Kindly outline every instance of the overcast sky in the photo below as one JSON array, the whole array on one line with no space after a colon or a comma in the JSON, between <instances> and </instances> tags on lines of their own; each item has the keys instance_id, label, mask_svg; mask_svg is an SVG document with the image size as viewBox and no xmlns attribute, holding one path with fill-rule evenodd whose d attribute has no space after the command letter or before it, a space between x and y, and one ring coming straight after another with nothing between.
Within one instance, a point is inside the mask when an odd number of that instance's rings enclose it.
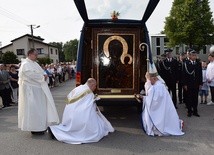
<instances>
[{"instance_id":1,"label":"overcast sky","mask_svg":"<svg viewBox=\"0 0 214 155\"><path fill-rule=\"evenodd\" d=\"M52 42L65 42L75 38L79 39L80 33L81 27L82 29L83 22L74 4L73 0L0 0L0 37L1 47L11 43L10 41L25 34L30 34L31 33L29 25L39 25L41 26L33 31L35 36L40 36L46 40L43 41L47 43ZM110 18L110 13L114 10L118 11L122 14L118 18L130 18L141 19L146 6L149 0L85 0L87 8L89 11L89 18ZM163 29L164 25L165 17L169 15L173 0L160 0L160 1L156 9L153 13L150 18L146 23L150 34L156 34L160 33ZM212 12L214 12L214 0L210 0L210 7Z\"/></svg>"}]
</instances>

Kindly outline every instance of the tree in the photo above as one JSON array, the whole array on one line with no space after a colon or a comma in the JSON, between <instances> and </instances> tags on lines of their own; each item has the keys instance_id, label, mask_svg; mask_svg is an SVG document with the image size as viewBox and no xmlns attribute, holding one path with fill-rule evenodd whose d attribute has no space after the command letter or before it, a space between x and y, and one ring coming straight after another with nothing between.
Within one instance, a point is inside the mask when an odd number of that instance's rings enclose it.
<instances>
[{"instance_id":1,"label":"tree","mask_svg":"<svg viewBox=\"0 0 214 155\"><path fill-rule=\"evenodd\" d=\"M63 51L65 55L65 60L68 61L72 61L77 59L77 54L78 40L76 39L72 40L71 40L65 43L63 47Z\"/></svg>"},{"instance_id":2,"label":"tree","mask_svg":"<svg viewBox=\"0 0 214 155\"><path fill-rule=\"evenodd\" d=\"M61 42L52 42L48 43L58 48L59 56L59 60L60 62L64 62L65 60L65 56L63 52L63 43Z\"/></svg>"},{"instance_id":3,"label":"tree","mask_svg":"<svg viewBox=\"0 0 214 155\"><path fill-rule=\"evenodd\" d=\"M170 16L166 17L164 31L169 41L170 46L173 46L181 44L185 44L189 46L190 48L194 48L197 50L199 50L203 48L203 46L213 43L214 25L212 16L212 12L210 11L209 2L208 0L174 0L173 5L170 12Z\"/></svg>"},{"instance_id":4,"label":"tree","mask_svg":"<svg viewBox=\"0 0 214 155\"><path fill-rule=\"evenodd\" d=\"M15 64L19 63L19 60L18 60L16 55L12 52L11 51L7 51L7 52L3 54L2 58L2 62L5 64Z\"/></svg>"},{"instance_id":5,"label":"tree","mask_svg":"<svg viewBox=\"0 0 214 155\"><path fill-rule=\"evenodd\" d=\"M37 58L39 64L42 65L50 64L51 63L51 59L46 57L44 58Z\"/></svg>"}]
</instances>

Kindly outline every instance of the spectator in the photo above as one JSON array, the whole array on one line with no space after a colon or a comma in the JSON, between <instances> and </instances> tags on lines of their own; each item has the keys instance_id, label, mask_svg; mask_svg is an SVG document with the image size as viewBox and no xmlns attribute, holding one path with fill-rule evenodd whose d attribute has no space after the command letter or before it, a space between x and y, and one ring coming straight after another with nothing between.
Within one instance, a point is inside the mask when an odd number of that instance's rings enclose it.
<instances>
[{"instance_id":1,"label":"spectator","mask_svg":"<svg viewBox=\"0 0 214 155\"><path fill-rule=\"evenodd\" d=\"M10 94L11 94L11 89L9 84L10 82L10 76L8 72L8 71L5 70L5 67L2 63L0 66L0 95L2 98L3 104L3 108L11 106L10 102L11 103L12 102Z\"/></svg>"},{"instance_id":2,"label":"spectator","mask_svg":"<svg viewBox=\"0 0 214 155\"><path fill-rule=\"evenodd\" d=\"M209 87L208 86L206 75L207 68L207 64L206 61L202 61L201 66L202 64L202 82L203 82L202 86L199 90L199 94L201 99L201 104L207 104L207 99Z\"/></svg>"},{"instance_id":3,"label":"spectator","mask_svg":"<svg viewBox=\"0 0 214 155\"><path fill-rule=\"evenodd\" d=\"M13 65L11 65L9 74L11 78L10 79L10 83L12 88L12 92L11 99L12 97L12 102L16 104L18 103L18 86L19 88L18 81L18 71L16 71L16 67Z\"/></svg>"},{"instance_id":4,"label":"spectator","mask_svg":"<svg viewBox=\"0 0 214 155\"><path fill-rule=\"evenodd\" d=\"M208 104L207 102L207 105L214 105L214 51L210 53L208 58L210 62L207 67L206 77L208 81L208 85L210 86L211 100Z\"/></svg>"}]
</instances>

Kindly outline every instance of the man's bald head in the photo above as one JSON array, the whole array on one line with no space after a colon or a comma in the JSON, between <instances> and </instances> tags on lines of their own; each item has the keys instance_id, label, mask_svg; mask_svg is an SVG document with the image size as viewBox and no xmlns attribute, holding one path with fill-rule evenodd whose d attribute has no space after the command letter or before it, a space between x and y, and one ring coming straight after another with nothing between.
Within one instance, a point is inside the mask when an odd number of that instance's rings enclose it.
<instances>
[{"instance_id":1,"label":"man's bald head","mask_svg":"<svg viewBox=\"0 0 214 155\"><path fill-rule=\"evenodd\" d=\"M89 78L86 83L87 83L87 84L92 91L94 91L96 88L96 80L93 78Z\"/></svg>"}]
</instances>

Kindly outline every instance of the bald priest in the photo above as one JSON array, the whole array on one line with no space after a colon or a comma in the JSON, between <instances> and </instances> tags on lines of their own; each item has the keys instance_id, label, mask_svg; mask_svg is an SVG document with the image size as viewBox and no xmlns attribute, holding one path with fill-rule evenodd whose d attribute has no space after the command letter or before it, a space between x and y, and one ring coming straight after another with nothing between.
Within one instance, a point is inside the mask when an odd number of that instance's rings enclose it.
<instances>
[{"instance_id":1,"label":"bald priest","mask_svg":"<svg viewBox=\"0 0 214 155\"><path fill-rule=\"evenodd\" d=\"M114 132L114 129L110 123L102 114L98 108L95 102L96 98L93 92L96 88L96 80L92 78L89 78L86 83L75 88L69 93L67 97L68 99L68 103L65 107L61 124L57 125L50 126L49 130L48 130L52 137L60 141L71 144L79 144L86 143L97 142L100 140L110 132Z\"/></svg>"}]
</instances>

